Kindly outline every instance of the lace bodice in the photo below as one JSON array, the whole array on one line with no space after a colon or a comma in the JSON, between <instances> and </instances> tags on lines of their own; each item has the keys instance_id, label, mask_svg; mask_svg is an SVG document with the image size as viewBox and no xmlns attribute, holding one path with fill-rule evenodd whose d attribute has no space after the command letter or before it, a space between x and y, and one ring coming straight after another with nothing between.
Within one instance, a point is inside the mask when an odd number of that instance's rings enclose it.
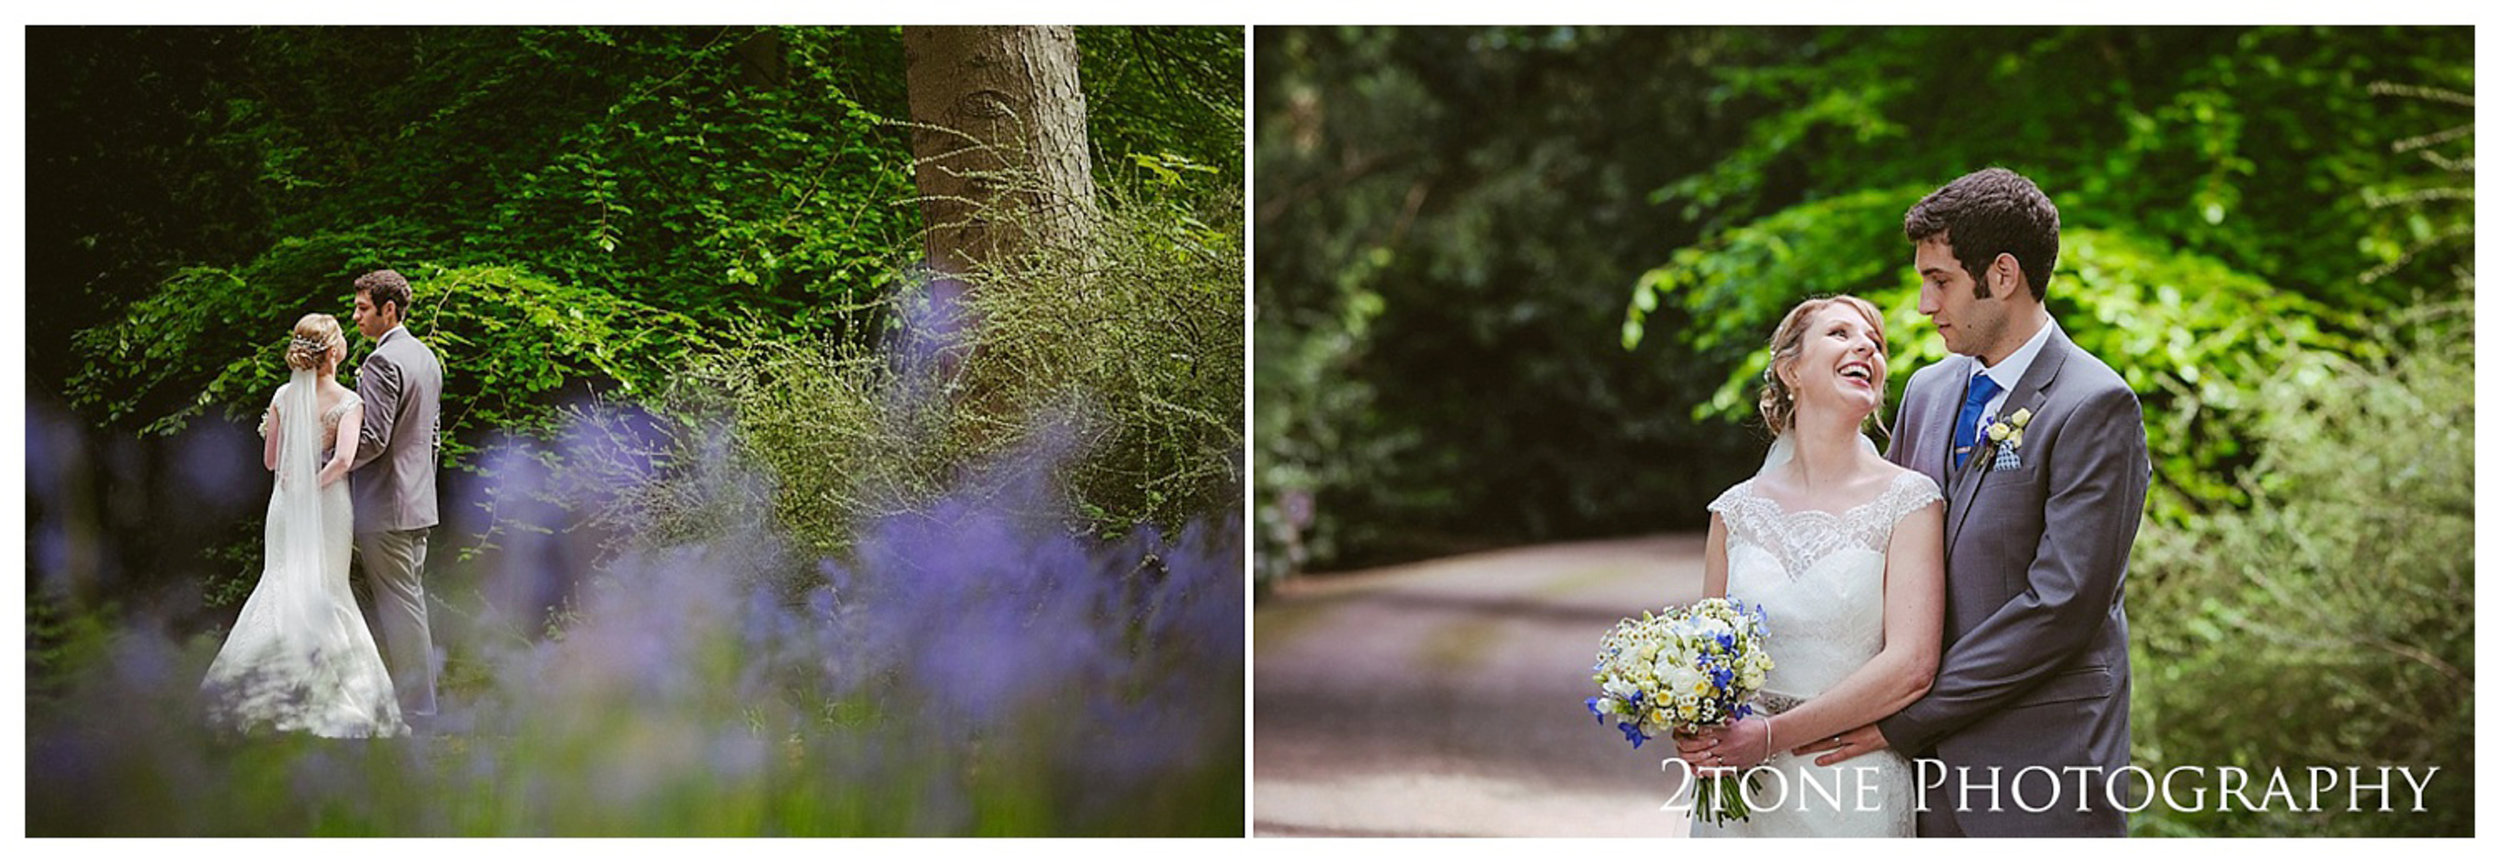
<instances>
[{"instance_id":1,"label":"lace bodice","mask_svg":"<svg viewBox=\"0 0 2500 863\"><path fill-rule=\"evenodd\" d=\"M335 438L338 426L347 412L361 405L361 399L353 390L344 393L339 402L323 412L321 419L323 433L320 439L326 443ZM262 437L266 438L274 429L274 420L277 407L284 398L290 383L281 386L272 399L259 430Z\"/></svg>"},{"instance_id":2,"label":"lace bodice","mask_svg":"<svg viewBox=\"0 0 2500 863\"><path fill-rule=\"evenodd\" d=\"M1756 490L1754 479L1737 484L1708 505L1727 525L1728 595L1764 607L1775 664L1765 686L1769 691L1799 698L1812 697L1867 661L1881 648L1885 555L1894 526L1907 515L1943 499L1935 483L1923 474L1904 470L1872 499L1838 511L1790 509Z\"/></svg>"},{"instance_id":3,"label":"lace bodice","mask_svg":"<svg viewBox=\"0 0 2500 863\"><path fill-rule=\"evenodd\" d=\"M1728 595L1762 607L1773 666L1758 702L1775 711L1821 694L1870 660L1882 647L1886 552L1900 519L1943 499L1935 483L1923 474L1904 470L1871 500L1837 511L1789 509L1758 491L1752 479L1732 487L1708 506L1723 519L1726 529ZM1825 768L1785 752L1774 753L1764 766L1787 773L1788 797L1754 813L1752 820L1721 825L1695 823L1695 836L1908 836L1912 831L1914 780L1908 761L1896 752L1881 751ZM1822 788L1870 789L1869 797L1848 796L1839 811L1800 791L1810 781Z\"/></svg>"}]
</instances>

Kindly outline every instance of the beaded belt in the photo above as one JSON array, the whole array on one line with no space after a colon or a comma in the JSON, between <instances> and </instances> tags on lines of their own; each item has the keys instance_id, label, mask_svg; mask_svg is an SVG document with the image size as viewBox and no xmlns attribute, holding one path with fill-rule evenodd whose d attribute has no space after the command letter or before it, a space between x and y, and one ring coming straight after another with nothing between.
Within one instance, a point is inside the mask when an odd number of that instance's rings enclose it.
<instances>
[{"instance_id":1,"label":"beaded belt","mask_svg":"<svg viewBox=\"0 0 2500 863\"><path fill-rule=\"evenodd\" d=\"M1765 691L1757 694L1752 702L1758 715L1768 716L1783 713L1793 709L1803 703L1804 699L1779 693Z\"/></svg>"}]
</instances>

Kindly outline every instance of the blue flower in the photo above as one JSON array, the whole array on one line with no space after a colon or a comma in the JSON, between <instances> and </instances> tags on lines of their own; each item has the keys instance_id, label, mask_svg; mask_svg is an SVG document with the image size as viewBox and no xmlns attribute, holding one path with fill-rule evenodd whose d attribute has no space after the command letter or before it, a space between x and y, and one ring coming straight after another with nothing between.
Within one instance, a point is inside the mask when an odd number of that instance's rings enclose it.
<instances>
[{"instance_id":1,"label":"blue flower","mask_svg":"<svg viewBox=\"0 0 2500 863\"><path fill-rule=\"evenodd\" d=\"M1600 697L1591 697L1586 700L1587 709L1597 717L1598 722L1602 725L1606 716L1604 712L1599 709L1598 705L1602 698Z\"/></svg>"},{"instance_id":2,"label":"blue flower","mask_svg":"<svg viewBox=\"0 0 2500 863\"><path fill-rule=\"evenodd\" d=\"M1642 733L1637 723L1631 722L1619 722L1617 726L1625 735L1632 745L1636 749L1649 738Z\"/></svg>"}]
</instances>

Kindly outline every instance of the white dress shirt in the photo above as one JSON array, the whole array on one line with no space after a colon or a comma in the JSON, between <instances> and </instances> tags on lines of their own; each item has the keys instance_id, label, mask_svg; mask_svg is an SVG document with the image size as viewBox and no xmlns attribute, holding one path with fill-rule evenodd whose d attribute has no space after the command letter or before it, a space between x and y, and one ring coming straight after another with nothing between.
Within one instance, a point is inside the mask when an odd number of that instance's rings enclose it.
<instances>
[{"instance_id":1,"label":"white dress shirt","mask_svg":"<svg viewBox=\"0 0 2500 863\"><path fill-rule=\"evenodd\" d=\"M2037 332L2020 347L1994 366L1985 367L1979 372L1998 384L2001 390L1983 407L1980 427L1984 428L1990 423L1994 422L2014 389L2044 346L2055 321L2045 320Z\"/></svg>"}]
</instances>

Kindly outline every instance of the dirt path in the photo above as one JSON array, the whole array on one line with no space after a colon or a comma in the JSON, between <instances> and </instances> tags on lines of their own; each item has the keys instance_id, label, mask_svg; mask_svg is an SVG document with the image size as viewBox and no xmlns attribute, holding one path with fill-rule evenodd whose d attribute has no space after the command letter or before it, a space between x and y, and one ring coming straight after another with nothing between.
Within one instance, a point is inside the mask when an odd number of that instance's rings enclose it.
<instances>
[{"instance_id":1,"label":"dirt path","mask_svg":"<svg viewBox=\"0 0 2500 863\"><path fill-rule=\"evenodd\" d=\"M1678 836L1687 832L1682 813L1658 811L1672 789L1658 762L1671 750L1656 742L1634 752L1613 730L1599 726L1583 707L1595 645L1605 628L1640 609L1693 601L1699 594L1703 537L1691 535L1512 549L1289 582L1254 610L1253 829L1256 835Z\"/></svg>"}]
</instances>

